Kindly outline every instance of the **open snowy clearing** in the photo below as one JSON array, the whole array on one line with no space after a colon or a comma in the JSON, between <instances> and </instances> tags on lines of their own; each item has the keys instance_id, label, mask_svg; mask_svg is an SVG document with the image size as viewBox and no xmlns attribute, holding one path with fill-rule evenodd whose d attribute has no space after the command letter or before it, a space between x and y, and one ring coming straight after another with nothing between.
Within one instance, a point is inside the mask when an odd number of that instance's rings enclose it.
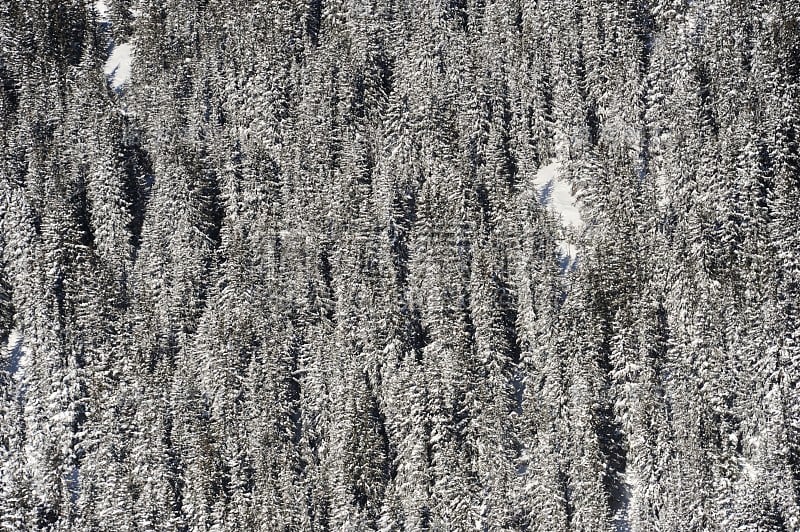
<instances>
[{"instance_id":1,"label":"open snowy clearing","mask_svg":"<svg viewBox=\"0 0 800 532\"><path fill-rule=\"evenodd\" d=\"M19 380L29 362L30 356L30 350L24 344L24 339L20 332L16 329L11 331L8 338L7 350L9 363L8 372L15 380Z\"/></svg>"},{"instance_id":2,"label":"open snowy clearing","mask_svg":"<svg viewBox=\"0 0 800 532\"><path fill-rule=\"evenodd\" d=\"M108 77L113 89L120 90L130 79L132 61L134 48L128 43L123 43L113 47L104 66L104 73ZM94 5L98 22L107 25L111 23L109 7L105 0L97 0Z\"/></svg>"},{"instance_id":3,"label":"open snowy clearing","mask_svg":"<svg viewBox=\"0 0 800 532\"><path fill-rule=\"evenodd\" d=\"M114 47L104 67L104 73L108 76L112 86L115 89L120 89L130 79L133 49L129 43L125 43Z\"/></svg>"},{"instance_id":4,"label":"open snowy clearing","mask_svg":"<svg viewBox=\"0 0 800 532\"><path fill-rule=\"evenodd\" d=\"M94 5L97 16L99 22L110 22L109 15L109 10L108 6L104 0L98 0Z\"/></svg>"},{"instance_id":5,"label":"open snowy clearing","mask_svg":"<svg viewBox=\"0 0 800 532\"><path fill-rule=\"evenodd\" d=\"M584 225L571 185L560 177L561 162L554 162L538 170L534 183L539 201L544 205L548 206L553 213L557 215L565 226L579 228Z\"/></svg>"},{"instance_id":6,"label":"open snowy clearing","mask_svg":"<svg viewBox=\"0 0 800 532\"><path fill-rule=\"evenodd\" d=\"M577 247L570 237L576 231L581 229L584 224L571 184L560 177L561 162L554 162L539 169L533 182L539 202L550 210L565 228L565 238L558 242L558 251L561 258L561 266L564 271L573 270L577 264Z\"/></svg>"}]
</instances>

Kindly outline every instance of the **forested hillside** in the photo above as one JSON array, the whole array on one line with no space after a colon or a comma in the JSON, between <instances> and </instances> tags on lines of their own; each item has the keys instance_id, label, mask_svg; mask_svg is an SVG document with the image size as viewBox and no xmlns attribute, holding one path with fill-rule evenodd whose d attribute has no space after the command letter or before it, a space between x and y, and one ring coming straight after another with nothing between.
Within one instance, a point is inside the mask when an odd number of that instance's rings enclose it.
<instances>
[{"instance_id":1,"label":"forested hillside","mask_svg":"<svg viewBox=\"0 0 800 532\"><path fill-rule=\"evenodd\" d=\"M0 531L620 531L798 531L800 523L800 4L792 0L27 0L0 0Z\"/></svg>"}]
</instances>

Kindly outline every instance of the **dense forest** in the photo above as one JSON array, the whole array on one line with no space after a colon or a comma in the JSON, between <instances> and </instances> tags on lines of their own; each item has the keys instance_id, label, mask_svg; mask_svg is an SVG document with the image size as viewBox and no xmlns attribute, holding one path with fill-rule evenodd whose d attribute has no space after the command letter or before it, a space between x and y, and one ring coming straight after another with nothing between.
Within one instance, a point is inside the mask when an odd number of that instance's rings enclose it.
<instances>
[{"instance_id":1,"label":"dense forest","mask_svg":"<svg viewBox=\"0 0 800 532\"><path fill-rule=\"evenodd\" d=\"M1 0L0 22L0 531L455 531L800 531L800 3L788 0Z\"/></svg>"}]
</instances>

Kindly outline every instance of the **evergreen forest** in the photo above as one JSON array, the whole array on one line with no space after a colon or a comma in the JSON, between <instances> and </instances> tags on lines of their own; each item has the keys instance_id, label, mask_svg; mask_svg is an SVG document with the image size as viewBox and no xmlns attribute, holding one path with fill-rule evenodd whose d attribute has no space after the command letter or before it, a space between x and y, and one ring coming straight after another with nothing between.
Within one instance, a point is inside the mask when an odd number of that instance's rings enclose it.
<instances>
[{"instance_id":1,"label":"evergreen forest","mask_svg":"<svg viewBox=\"0 0 800 532\"><path fill-rule=\"evenodd\" d=\"M123 532L570 532L800 532L800 2L787 0L0 0L0 530Z\"/></svg>"}]
</instances>

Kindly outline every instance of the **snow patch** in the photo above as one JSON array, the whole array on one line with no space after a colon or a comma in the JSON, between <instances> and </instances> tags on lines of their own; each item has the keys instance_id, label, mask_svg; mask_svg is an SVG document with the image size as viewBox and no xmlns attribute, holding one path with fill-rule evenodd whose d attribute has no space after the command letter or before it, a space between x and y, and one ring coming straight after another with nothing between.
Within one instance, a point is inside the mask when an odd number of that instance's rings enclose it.
<instances>
[{"instance_id":1,"label":"snow patch","mask_svg":"<svg viewBox=\"0 0 800 532\"><path fill-rule=\"evenodd\" d=\"M94 5L97 14L97 18L98 22L105 23L110 22L109 11L108 5L107 5L105 0L97 0Z\"/></svg>"},{"instance_id":2,"label":"snow patch","mask_svg":"<svg viewBox=\"0 0 800 532\"><path fill-rule=\"evenodd\" d=\"M539 169L533 183L536 188L539 201L550 208L560 219L565 226L579 228L584 225L571 185L560 177L561 163L555 162Z\"/></svg>"},{"instance_id":3,"label":"snow patch","mask_svg":"<svg viewBox=\"0 0 800 532\"><path fill-rule=\"evenodd\" d=\"M570 271L576 268L577 262L577 246L570 239L571 233L582 228L584 224L572 186L560 176L561 162L555 162L542 167L538 170L533 182L539 202L550 210L565 228L565 238L557 242L562 271Z\"/></svg>"},{"instance_id":4,"label":"snow patch","mask_svg":"<svg viewBox=\"0 0 800 532\"><path fill-rule=\"evenodd\" d=\"M562 271L572 271L576 269L578 264L578 253L577 246L573 243L566 240L561 240L557 242L557 250L560 258L559 263Z\"/></svg>"},{"instance_id":5,"label":"snow patch","mask_svg":"<svg viewBox=\"0 0 800 532\"><path fill-rule=\"evenodd\" d=\"M131 72L131 66L133 58L133 48L128 42L114 47L104 67L104 73L108 76L113 88L118 90L129 81Z\"/></svg>"},{"instance_id":6,"label":"snow patch","mask_svg":"<svg viewBox=\"0 0 800 532\"><path fill-rule=\"evenodd\" d=\"M21 380L23 374L30 361L30 349L24 345L24 339L22 335L18 330L14 329L9 335L7 348L8 360L9 360L7 369L12 378L17 381Z\"/></svg>"}]
</instances>

